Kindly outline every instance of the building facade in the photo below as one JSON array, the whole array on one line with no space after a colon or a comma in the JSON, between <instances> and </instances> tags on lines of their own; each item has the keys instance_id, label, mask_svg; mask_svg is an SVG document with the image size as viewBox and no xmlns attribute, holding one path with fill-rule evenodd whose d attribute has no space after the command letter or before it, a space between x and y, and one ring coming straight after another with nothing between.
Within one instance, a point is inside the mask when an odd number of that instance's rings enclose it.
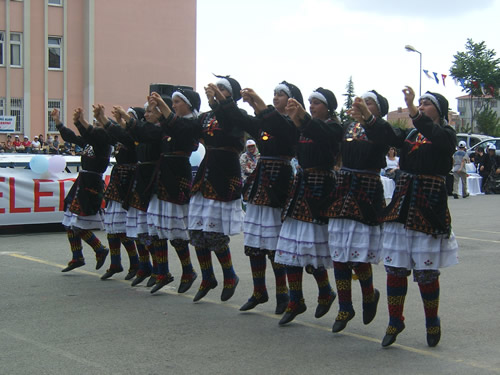
<instances>
[{"instance_id":1,"label":"building facade","mask_svg":"<svg viewBox=\"0 0 500 375\"><path fill-rule=\"evenodd\" d=\"M499 100L492 97L488 95L481 97L472 97L469 95L464 95L456 98L458 102L459 120L458 124L460 129L463 130L467 129L469 132L476 133L478 132L476 119L475 121L476 112L481 110L485 105L487 103L489 107L496 112L500 118L500 105ZM470 125L472 122L472 128Z\"/></svg>"},{"instance_id":2,"label":"building facade","mask_svg":"<svg viewBox=\"0 0 500 375\"><path fill-rule=\"evenodd\" d=\"M389 112L387 116L387 121L392 124L396 124L398 127L407 128L413 127L413 124L409 116L409 112L407 108L398 107L397 110ZM449 111L448 114L449 125L457 129L457 125L459 121L459 115L453 111Z\"/></svg>"},{"instance_id":3,"label":"building facade","mask_svg":"<svg viewBox=\"0 0 500 375\"><path fill-rule=\"evenodd\" d=\"M14 134L27 135L31 141L35 135L57 132L50 118L50 111L54 108L59 108L64 122L70 123L74 108L82 107L90 119L93 104L99 103L104 105L109 116L113 105L132 106L143 106L151 83L165 83L195 86L196 78L196 0L159 0L137 1L109 0L0 0L0 115L17 117ZM0 134L0 141L5 140L5 134Z\"/></svg>"}]
</instances>

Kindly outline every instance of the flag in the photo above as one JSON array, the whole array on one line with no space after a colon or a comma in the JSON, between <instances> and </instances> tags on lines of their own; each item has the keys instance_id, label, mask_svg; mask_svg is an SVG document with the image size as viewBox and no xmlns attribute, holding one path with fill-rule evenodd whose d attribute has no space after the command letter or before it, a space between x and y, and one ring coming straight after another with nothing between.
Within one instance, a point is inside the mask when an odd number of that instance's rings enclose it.
<instances>
[{"instance_id":1,"label":"flag","mask_svg":"<svg viewBox=\"0 0 500 375\"><path fill-rule=\"evenodd\" d=\"M448 75L442 74L441 74L443 85L444 87L445 85L445 80L447 76Z\"/></svg>"},{"instance_id":2,"label":"flag","mask_svg":"<svg viewBox=\"0 0 500 375\"><path fill-rule=\"evenodd\" d=\"M428 70L423 70L424 74L428 77L426 78L432 79L434 78L430 75Z\"/></svg>"},{"instance_id":3,"label":"flag","mask_svg":"<svg viewBox=\"0 0 500 375\"><path fill-rule=\"evenodd\" d=\"M480 84L482 94L485 95L486 95L486 93L485 84L483 83Z\"/></svg>"},{"instance_id":4,"label":"flag","mask_svg":"<svg viewBox=\"0 0 500 375\"><path fill-rule=\"evenodd\" d=\"M438 73L434 72L433 73L434 77L437 84L439 84Z\"/></svg>"}]
</instances>

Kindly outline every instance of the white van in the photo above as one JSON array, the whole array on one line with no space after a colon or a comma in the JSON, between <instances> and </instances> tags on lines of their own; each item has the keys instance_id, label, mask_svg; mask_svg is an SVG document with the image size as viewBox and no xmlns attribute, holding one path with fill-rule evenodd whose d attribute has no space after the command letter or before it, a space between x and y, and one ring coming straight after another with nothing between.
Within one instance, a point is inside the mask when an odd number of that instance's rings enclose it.
<instances>
[{"instance_id":1,"label":"white van","mask_svg":"<svg viewBox=\"0 0 500 375\"><path fill-rule=\"evenodd\" d=\"M457 144L461 141L465 141L466 145L466 148L469 149L476 144L485 140L492 139L493 137L487 135L479 134L478 134L457 133Z\"/></svg>"}]
</instances>

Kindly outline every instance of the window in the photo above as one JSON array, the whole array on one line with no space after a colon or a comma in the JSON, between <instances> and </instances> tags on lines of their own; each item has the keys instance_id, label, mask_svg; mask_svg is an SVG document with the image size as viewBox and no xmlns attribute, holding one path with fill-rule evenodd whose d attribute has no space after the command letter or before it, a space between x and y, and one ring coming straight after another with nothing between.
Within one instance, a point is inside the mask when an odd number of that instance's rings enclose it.
<instances>
[{"instance_id":1,"label":"window","mask_svg":"<svg viewBox=\"0 0 500 375\"><path fill-rule=\"evenodd\" d=\"M5 114L5 98L0 98L0 116L6 115Z\"/></svg>"},{"instance_id":2,"label":"window","mask_svg":"<svg viewBox=\"0 0 500 375\"><path fill-rule=\"evenodd\" d=\"M60 70L62 67L61 46L62 48L62 38L58 37L48 37L48 58L49 62L48 65L49 69L56 69Z\"/></svg>"},{"instance_id":3,"label":"window","mask_svg":"<svg viewBox=\"0 0 500 375\"><path fill-rule=\"evenodd\" d=\"M4 32L1 32L0 30L0 66L3 65L4 65Z\"/></svg>"},{"instance_id":4,"label":"window","mask_svg":"<svg viewBox=\"0 0 500 375\"><path fill-rule=\"evenodd\" d=\"M24 106L23 99L21 98L11 98L11 101L10 116L16 116L16 123L15 132L20 132L18 133L24 132L24 115L23 117L24 111Z\"/></svg>"},{"instance_id":5,"label":"window","mask_svg":"<svg viewBox=\"0 0 500 375\"><path fill-rule=\"evenodd\" d=\"M48 132L57 132L56 124L55 123L51 117L50 114L53 109L57 109L60 111L60 115L61 121L63 121L62 100L48 100Z\"/></svg>"},{"instance_id":6,"label":"window","mask_svg":"<svg viewBox=\"0 0 500 375\"><path fill-rule=\"evenodd\" d=\"M48 5L58 6L62 6L62 0L48 0Z\"/></svg>"},{"instance_id":7,"label":"window","mask_svg":"<svg viewBox=\"0 0 500 375\"><path fill-rule=\"evenodd\" d=\"M14 67L21 67L22 65L22 34L20 33L10 33L10 65Z\"/></svg>"}]
</instances>

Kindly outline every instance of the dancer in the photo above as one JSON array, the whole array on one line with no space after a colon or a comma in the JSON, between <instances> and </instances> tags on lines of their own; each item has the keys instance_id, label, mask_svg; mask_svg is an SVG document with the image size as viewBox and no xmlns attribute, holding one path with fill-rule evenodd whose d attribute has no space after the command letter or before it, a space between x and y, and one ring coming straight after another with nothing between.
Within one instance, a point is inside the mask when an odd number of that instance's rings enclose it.
<instances>
[{"instance_id":1,"label":"dancer","mask_svg":"<svg viewBox=\"0 0 500 375\"><path fill-rule=\"evenodd\" d=\"M198 120L202 125L202 132L201 137L206 149L206 154L195 176L189 208L189 226L191 243L195 248L202 274L202 281L198 291L193 300L198 301L204 297L209 291L217 286L212 264L211 251L215 253L222 267L224 278L224 286L221 296L221 301L226 301L232 297L239 280L233 268L229 246L230 236L241 232L243 214L241 201L242 185L239 155L243 150L243 131L238 128L236 124L225 117L222 109L235 103L241 98L241 88L238 82L230 77L218 76L217 84L210 84L204 89L212 111L201 115Z\"/></svg>"},{"instance_id":2,"label":"dancer","mask_svg":"<svg viewBox=\"0 0 500 375\"><path fill-rule=\"evenodd\" d=\"M332 328L332 332L341 332L355 315L352 300L351 283L353 270L359 280L363 297L363 324L369 324L375 317L380 294L378 290L373 288L372 263L377 264L380 258L381 232L380 218L385 204L383 189L380 179L380 170L386 166L385 156L389 147L386 139L372 139L367 130L388 113L388 101L373 89L355 100L348 114L356 120L346 125L341 148L343 165L337 176L337 185L332 203L325 214L329 217L329 246L333 264L339 304L339 311Z\"/></svg>"},{"instance_id":3,"label":"dancer","mask_svg":"<svg viewBox=\"0 0 500 375\"><path fill-rule=\"evenodd\" d=\"M268 301L268 294L265 281L266 263L266 255L270 260L275 275L276 285L276 314L283 314L289 301L285 266L274 261L276 246L281 226L281 216L292 187L294 174L290 161L295 154L298 132L292 121L284 121L278 111L272 106L267 107L260 97L251 89L244 89L242 93L244 101L248 103L254 108L257 118L243 115L234 104L232 112L235 116L234 120L239 123L241 128L255 138L261 151L261 155L256 168L246 180L243 191L244 201L248 201L244 224L244 236L245 254L249 257L254 287L253 293L249 300L241 307L239 311L248 311L260 304Z\"/></svg>"},{"instance_id":4,"label":"dancer","mask_svg":"<svg viewBox=\"0 0 500 375\"><path fill-rule=\"evenodd\" d=\"M104 275L102 275L101 280L107 280L115 274L124 271L121 263L120 248L122 243L128 253L130 266L125 280L129 280L135 277L139 268L139 259L134 241L126 236L126 215L127 211L124 207L128 199L127 194L129 185L134 173L137 160L136 157L134 140L117 124L110 121L105 115L105 107L99 104L94 107L94 117L98 122L107 132L112 145L115 145L115 155L116 163L111 172L110 180L104 194L106 205L104 217L104 224L107 236L110 252L111 265Z\"/></svg>"},{"instance_id":5,"label":"dancer","mask_svg":"<svg viewBox=\"0 0 500 375\"><path fill-rule=\"evenodd\" d=\"M284 315L278 324L283 325L289 323L298 315L306 311L302 288L303 266L308 273L312 273L318 285L319 293L315 317L319 318L328 312L336 296L331 287L326 269L332 266L328 245L327 217L322 216L321 211L325 207L329 193L335 188L335 179L333 170L339 150L339 145L342 135L342 128L335 113L337 103L334 93L320 87L309 96L311 116L306 113L304 109L296 99L289 99L286 110L299 132L299 139L297 149L297 156L300 167L294 181L294 187L288 199L287 208L276 248L275 262L287 265L287 276L290 292L290 301ZM282 117L283 121L288 121Z\"/></svg>"},{"instance_id":6,"label":"dancer","mask_svg":"<svg viewBox=\"0 0 500 375\"><path fill-rule=\"evenodd\" d=\"M448 101L441 94L428 92L420 97L418 109L414 104L415 93L411 87L406 86L403 90L405 101L415 128L406 130L391 127L386 124L378 129L374 126L373 133L388 140L394 146L401 149L400 162L401 174L397 182L392 200L384 212L383 247L383 257L387 275L387 287L389 315L389 324L382 342L383 348L393 344L405 327L403 314L404 302L407 291L407 278L413 269L413 276L419 287L424 307L426 319L427 343L432 348L440 342L441 328L438 312L440 288L439 283L440 268L458 264L457 256L458 246L451 227L451 217L448 209L445 176L451 171L456 144L456 132L447 124L448 114Z\"/></svg>"},{"instance_id":7,"label":"dancer","mask_svg":"<svg viewBox=\"0 0 500 375\"><path fill-rule=\"evenodd\" d=\"M92 247L96 256L96 270L100 269L104 264L109 251L93 233L92 229L104 230L101 206L103 198L104 184L102 176L109 164L111 150L107 134L103 128L90 125L84 118L82 109L78 108L74 111L73 118L74 123L80 133L79 137L72 130L64 126L60 119L60 112L56 108L50 113L64 141L76 144L84 149L81 158L81 169L77 178L64 200L64 216L62 224L65 226L72 253L72 259L61 272L68 272L85 264L82 248L82 239Z\"/></svg>"},{"instance_id":8,"label":"dancer","mask_svg":"<svg viewBox=\"0 0 500 375\"><path fill-rule=\"evenodd\" d=\"M160 268L156 283L150 293L154 293L172 281L174 277L169 277L168 268L168 239L175 249L180 259L183 271L178 292L185 293L192 285L197 276L193 269L189 252L188 212L192 181L192 171L189 159L191 154L198 146L198 138L202 127L196 122L183 120L196 118L200 107L200 97L195 91L185 88L177 88L172 95L172 105L175 115L158 93L153 93L148 98L148 107L158 109L162 114L159 120L161 127L151 124L142 124L136 131L145 132L149 138L162 139L162 152L159 165L155 179L155 189L149 204L147 213L148 219L149 233L159 238L163 246L157 250L157 257L164 260L159 263L167 265Z\"/></svg>"}]
</instances>

